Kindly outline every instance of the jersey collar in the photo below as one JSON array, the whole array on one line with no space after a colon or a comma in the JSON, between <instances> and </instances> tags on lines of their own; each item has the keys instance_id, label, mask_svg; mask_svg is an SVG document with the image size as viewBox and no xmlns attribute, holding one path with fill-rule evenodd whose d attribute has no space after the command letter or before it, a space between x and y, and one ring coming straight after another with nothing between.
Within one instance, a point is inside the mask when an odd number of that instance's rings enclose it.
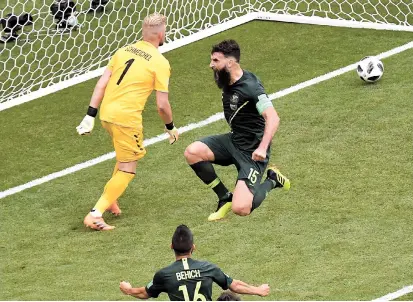
<instances>
[{"instance_id":1,"label":"jersey collar","mask_svg":"<svg viewBox=\"0 0 413 302\"><path fill-rule=\"evenodd\" d=\"M144 44L150 47L157 49L152 43L142 40L141 40L137 43L139 43L139 42Z\"/></svg>"},{"instance_id":2,"label":"jersey collar","mask_svg":"<svg viewBox=\"0 0 413 302\"><path fill-rule=\"evenodd\" d=\"M243 80L245 76L245 70L242 69L242 73L243 72L241 77L236 81L232 84L230 85L229 86L229 87L233 86L237 84Z\"/></svg>"}]
</instances>

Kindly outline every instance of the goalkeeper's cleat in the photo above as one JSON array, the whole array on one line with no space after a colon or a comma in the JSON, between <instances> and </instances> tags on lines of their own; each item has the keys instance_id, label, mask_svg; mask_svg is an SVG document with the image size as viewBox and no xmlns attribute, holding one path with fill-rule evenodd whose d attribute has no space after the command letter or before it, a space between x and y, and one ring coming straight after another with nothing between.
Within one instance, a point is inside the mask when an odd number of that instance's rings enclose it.
<instances>
[{"instance_id":1,"label":"goalkeeper's cleat","mask_svg":"<svg viewBox=\"0 0 413 302\"><path fill-rule=\"evenodd\" d=\"M218 201L218 203L217 210L213 213L209 215L208 220L209 221L213 221L222 219L231 211L233 194L229 192L225 197Z\"/></svg>"},{"instance_id":2,"label":"goalkeeper's cleat","mask_svg":"<svg viewBox=\"0 0 413 302\"><path fill-rule=\"evenodd\" d=\"M106 231L114 229L116 227L106 224L102 217L93 217L89 212L88 214L84 219L84 223L86 227L89 227L96 230L102 231Z\"/></svg>"},{"instance_id":3,"label":"goalkeeper's cleat","mask_svg":"<svg viewBox=\"0 0 413 302\"><path fill-rule=\"evenodd\" d=\"M115 216L120 216L122 212L120 208L119 207L118 201L116 201L106 210L111 213Z\"/></svg>"},{"instance_id":4,"label":"goalkeeper's cleat","mask_svg":"<svg viewBox=\"0 0 413 302\"><path fill-rule=\"evenodd\" d=\"M287 191L290 189L291 183L290 185L290 180L286 177L275 167L270 167L267 171L267 178L272 180L275 183L275 187L273 188L282 188Z\"/></svg>"}]
</instances>

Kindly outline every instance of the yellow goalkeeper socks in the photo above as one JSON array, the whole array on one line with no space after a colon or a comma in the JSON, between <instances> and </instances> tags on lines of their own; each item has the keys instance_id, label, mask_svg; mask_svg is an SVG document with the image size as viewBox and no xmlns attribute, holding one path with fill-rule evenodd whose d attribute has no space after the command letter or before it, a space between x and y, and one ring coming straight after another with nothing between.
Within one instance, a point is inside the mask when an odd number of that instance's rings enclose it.
<instances>
[{"instance_id":1,"label":"yellow goalkeeper socks","mask_svg":"<svg viewBox=\"0 0 413 302\"><path fill-rule=\"evenodd\" d=\"M118 170L118 162L117 160L113 171L112 177L114 177L116 174ZM105 185L104 190L105 192L107 187L107 186L109 182Z\"/></svg>"},{"instance_id":2,"label":"yellow goalkeeper socks","mask_svg":"<svg viewBox=\"0 0 413 302\"><path fill-rule=\"evenodd\" d=\"M94 208L99 215L103 214L105 210L111 206L113 202L115 202L124 192L128 186L129 182L130 183L136 174L125 172L118 170L112 177L105 186L104 192L96 204Z\"/></svg>"},{"instance_id":3,"label":"yellow goalkeeper socks","mask_svg":"<svg viewBox=\"0 0 413 302\"><path fill-rule=\"evenodd\" d=\"M119 165L117 160L116 162L112 176L112 177L115 176L116 172L117 173Z\"/></svg>"}]
</instances>

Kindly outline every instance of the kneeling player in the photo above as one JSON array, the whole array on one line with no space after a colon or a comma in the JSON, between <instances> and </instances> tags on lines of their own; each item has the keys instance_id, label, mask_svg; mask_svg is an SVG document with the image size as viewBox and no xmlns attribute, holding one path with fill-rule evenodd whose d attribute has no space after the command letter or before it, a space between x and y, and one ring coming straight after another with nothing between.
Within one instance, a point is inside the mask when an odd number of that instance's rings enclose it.
<instances>
[{"instance_id":1,"label":"kneeling player","mask_svg":"<svg viewBox=\"0 0 413 302\"><path fill-rule=\"evenodd\" d=\"M192 233L188 227L180 224L177 228L172 238L172 242L171 247L175 253L176 261L170 265L158 271L151 282L145 287L141 287L133 288L129 282L122 281L120 284L120 289L124 294L133 296L140 299L157 298L161 292L167 293L171 301L212 301L212 283L217 283L221 288L230 290L237 293L262 296L267 296L270 289L268 285L264 284L258 287L252 286L239 280L234 280L222 272L222 270L210 262L194 260L191 257L195 247Z\"/></svg>"}]
</instances>

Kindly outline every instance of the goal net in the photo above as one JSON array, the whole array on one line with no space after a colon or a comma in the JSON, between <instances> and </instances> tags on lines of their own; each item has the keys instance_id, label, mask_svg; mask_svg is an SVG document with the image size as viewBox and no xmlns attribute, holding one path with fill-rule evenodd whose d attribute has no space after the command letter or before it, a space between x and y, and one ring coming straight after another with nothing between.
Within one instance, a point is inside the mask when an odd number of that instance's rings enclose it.
<instances>
[{"instance_id":1,"label":"goal net","mask_svg":"<svg viewBox=\"0 0 413 302\"><path fill-rule=\"evenodd\" d=\"M168 17L167 44L215 25L220 24L248 13L248 3L244 1L194 0L53 0L24 1L20 0L5 0L0 3L2 37L0 43L0 102L6 102L12 99L51 85L80 75L106 65L108 60L115 50L123 46L137 41L141 35L141 25L144 17L153 12L160 12Z\"/></svg>"},{"instance_id":2,"label":"goal net","mask_svg":"<svg viewBox=\"0 0 413 302\"><path fill-rule=\"evenodd\" d=\"M253 11L263 12L259 18L263 19L289 21L293 22L332 25L351 27L359 27L380 29L397 30L413 31L413 1L409 0L285 0L281 1L277 0L253 0L251 6Z\"/></svg>"},{"instance_id":3,"label":"goal net","mask_svg":"<svg viewBox=\"0 0 413 302\"><path fill-rule=\"evenodd\" d=\"M254 19L259 19L343 26L406 30L413 31L413 1L409 0L153 0L39 0L33 1L5 0L0 3L0 28L1 32L0 47L0 105L63 81L79 77L104 67L115 50L139 39L141 35L141 23L146 15L156 11L168 16L167 45L173 45L186 38L197 35L202 38L206 35L198 35L216 26L221 31ZM212 35L218 31L208 31ZM239 22L231 22L238 19L243 19Z\"/></svg>"}]
</instances>

